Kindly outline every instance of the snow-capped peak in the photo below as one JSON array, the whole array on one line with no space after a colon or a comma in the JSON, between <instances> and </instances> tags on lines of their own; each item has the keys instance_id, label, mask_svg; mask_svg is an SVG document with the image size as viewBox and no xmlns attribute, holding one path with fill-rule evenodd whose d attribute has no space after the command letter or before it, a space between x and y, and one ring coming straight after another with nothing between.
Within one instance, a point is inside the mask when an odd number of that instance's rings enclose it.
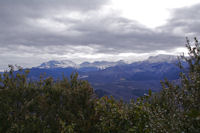
<instances>
[{"instance_id":1,"label":"snow-capped peak","mask_svg":"<svg viewBox=\"0 0 200 133\"><path fill-rule=\"evenodd\" d=\"M37 67L42 68L62 68L71 67L75 67L76 69L77 65L77 64L71 61L67 60L55 61L57 60L50 60L50 61L42 63L40 66Z\"/></svg>"},{"instance_id":2,"label":"snow-capped peak","mask_svg":"<svg viewBox=\"0 0 200 133\"><path fill-rule=\"evenodd\" d=\"M174 55L170 55L160 54L156 56L151 56L146 60L151 63L162 62L172 62L177 60L177 56Z\"/></svg>"}]
</instances>

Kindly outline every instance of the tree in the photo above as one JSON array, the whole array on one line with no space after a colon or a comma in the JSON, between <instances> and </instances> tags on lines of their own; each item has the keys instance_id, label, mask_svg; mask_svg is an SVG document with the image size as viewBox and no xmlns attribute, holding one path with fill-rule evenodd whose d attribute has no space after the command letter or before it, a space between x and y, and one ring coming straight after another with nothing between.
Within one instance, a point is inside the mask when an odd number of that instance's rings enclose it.
<instances>
[{"instance_id":1,"label":"tree","mask_svg":"<svg viewBox=\"0 0 200 133\"><path fill-rule=\"evenodd\" d=\"M189 57L185 56L184 54L179 57L179 61L178 65L181 70L179 82L178 84L175 84L166 80L162 82L163 89L160 93L153 95L149 102L151 106L148 111L149 112L150 120L149 126L150 126L153 132L179 132L196 133L200 133L200 46L197 38L194 38L194 47L191 43L187 37L186 43L187 41L186 46L188 50Z\"/></svg>"}]
</instances>

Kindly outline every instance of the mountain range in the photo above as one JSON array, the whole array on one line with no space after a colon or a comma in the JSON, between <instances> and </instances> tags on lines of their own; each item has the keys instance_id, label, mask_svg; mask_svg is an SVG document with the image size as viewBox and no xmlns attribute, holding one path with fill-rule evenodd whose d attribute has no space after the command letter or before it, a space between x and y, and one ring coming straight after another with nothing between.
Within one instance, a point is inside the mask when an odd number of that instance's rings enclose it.
<instances>
[{"instance_id":1,"label":"mountain range","mask_svg":"<svg viewBox=\"0 0 200 133\"><path fill-rule=\"evenodd\" d=\"M93 67L101 69L106 69L106 68L115 66L124 65L128 64L128 63L122 60L116 61L118 62L101 61L96 61L91 63L89 62L84 62L80 64L77 64L72 61L68 60L50 60L50 61L42 63L42 64L36 67L37 68L66 68L70 67L75 68L81 69L79 68ZM177 59L177 57L172 55L167 55L162 54L155 56L151 56L146 60L142 61L144 62L155 63L162 62L166 62L170 63L176 61Z\"/></svg>"},{"instance_id":2,"label":"mountain range","mask_svg":"<svg viewBox=\"0 0 200 133\"><path fill-rule=\"evenodd\" d=\"M121 60L116 62L100 61L96 61L91 63L89 62L84 62L80 64L77 64L71 61L67 60L59 60L61 61L53 60L43 63L36 67L31 68L30 75L30 79L38 79L39 75L45 73L45 77L51 76L55 79L62 78L64 74L64 76L70 77L71 73L78 72L79 76L79 79L86 80L91 84L95 91L100 97L106 95L112 95L119 100L121 98L127 101L132 98L136 98L143 95L150 89L154 92L158 92L161 88L160 81L166 78L175 82L179 81L178 80L178 76L180 71L176 65L177 61L177 57L170 55L159 55L155 56L150 56L147 60L136 62L131 63L127 63Z\"/></svg>"}]
</instances>

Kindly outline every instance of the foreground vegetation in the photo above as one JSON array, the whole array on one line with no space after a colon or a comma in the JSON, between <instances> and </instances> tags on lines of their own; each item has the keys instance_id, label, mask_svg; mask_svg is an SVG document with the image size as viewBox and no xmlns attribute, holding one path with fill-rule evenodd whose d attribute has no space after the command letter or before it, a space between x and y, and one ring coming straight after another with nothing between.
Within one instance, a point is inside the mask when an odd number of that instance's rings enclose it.
<instances>
[{"instance_id":1,"label":"foreground vegetation","mask_svg":"<svg viewBox=\"0 0 200 133\"><path fill-rule=\"evenodd\" d=\"M65 77L61 80L54 81L52 78L43 79L42 76L39 81L31 81L28 77L28 71L24 71L20 67L17 73L14 72L14 68L10 65L10 71L6 72L0 76L0 133L60 133L168 133L200 133L200 45L195 37L195 46L191 47L189 40L187 40L187 47L189 51L189 57L181 56L180 59L179 66L182 71L180 74L180 80L177 85L166 80L162 82L163 88L161 92L154 94L149 93L149 94L137 99L137 101L130 101L130 103L124 103L122 100L118 101L111 97L110 98L106 97L98 98L95 94L89 83L78 79L78 74L73 74L69 80ZM183 68L182 62L184 61L188 64L188 68Z\"/></svg>"}]
</instances>

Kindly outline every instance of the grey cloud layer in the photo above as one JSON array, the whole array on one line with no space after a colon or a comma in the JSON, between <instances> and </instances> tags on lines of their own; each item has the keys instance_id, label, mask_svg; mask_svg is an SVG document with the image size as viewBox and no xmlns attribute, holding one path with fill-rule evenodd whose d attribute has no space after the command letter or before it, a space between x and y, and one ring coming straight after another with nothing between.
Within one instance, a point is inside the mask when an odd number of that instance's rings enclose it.
<instances>
[{"instance_id":1,"label":"grey cloud layer","mask_svg":"<svg viewBox=\"0 0 200 133\"><path fill-rule=\"evenodd\" d=\"M165 31L169 33L180 34L187 36L199 36L200 34L200 4L198 4L190 7L181 8L173 11L172 10L172 15L173 15L170 20L169 18L168 24L162 27L161 27L163 31Z\"/></svg>"},{"instance_id":2,"label":"grey cloud layer","mask_svg":"<svg viewBox=\"0 0 200 133\"><path fill-rule=\"evenodd\" d=\"M67 52L71 53L75 52L80 47L84 47L92 48L94 53L109 53L111 54L131 52L140 53L146 53L158 50L169 50L184 45L184 38L186 35L197 36L198 38L200 31L200 4L194 6L176 10L174 10L171 18L166 25L153 30L149 29L135 21L126 19L113 12L101 16L101 8L106 4L107 0L29 0L0 0L0 44L1 50L6 50L0 54L0 59L5 59L5 55L14 53L18 56L22 52L24 56L27 53L34 55L38 53L63 55ZM74 50L60 50L63 48L72 48L73 46L78 48ZM58 15L60 12L64 13L64 17ZM74 18L73 15L74 11L78 16ZM44 50L48 47L51 47L51 50ZM18 46L24 46L24 48L21 47L17 49ZM59 46L61 49L53 48ZM71 12L72 16L68 16ZM86 49L79 49L82 50L88 50ZM83 51L83 52L87 53L87 51ZM39 51L43 50L43 52Z\"/></svg>"},{"instance_id":3,"label":"grey cloud layer","mask_svg":"<svg viewBox=\"0 0 200 133\"><path fill-rule=\"evenodd\" d=\"M28 13L31 9L32 10L36 12L38 12L46 10L56 10L66 8L72 10L83 10L83 11L87 10L96 9L103 5L108 1L106 0L1 0L0 3L1 6L0 7L5 9L12 10L23 10L27 11L27 9L29 9ZM24 13L26 13L25 11Z\"/></svg>"}]
</instances>

